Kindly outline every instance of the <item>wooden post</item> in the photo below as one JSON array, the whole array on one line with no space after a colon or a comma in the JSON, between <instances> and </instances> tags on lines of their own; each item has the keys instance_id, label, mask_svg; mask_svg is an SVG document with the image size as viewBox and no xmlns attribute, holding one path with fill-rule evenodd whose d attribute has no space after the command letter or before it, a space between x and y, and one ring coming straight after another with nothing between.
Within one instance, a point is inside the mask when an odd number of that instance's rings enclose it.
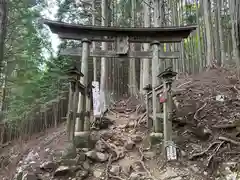
<instances>
[{"instance_id":1,"label":"wooden post","mask_svg":"<svg viewBox=\"0 0 240 180\"><path fill-rule=\"evenodd\" d=\"M107 72L107 62L105 57L102 57L101 60L101 70L100 87L100 93L101 113L102 113L106 110L107 106L106 91ZM106 26L108 21L107 20L107 10L108 0L101 0L101 24L102 26ZM106 42L102 42L102 50L107 50L107 44Z\"/></svg>"},{"instance_id":2,"label":"wooden post","mask_svg":"<svg viewBox=\"0 0 240 180\"><path fill-rule=\"evenodd\" d=\"M170 133L168 119L168 101L169 101L168 97L169 99L168 94L167 83L165 79L163 81L164 87L163 92L164 98L165 98L168 100L163 103L163 115L164 113L163 118L164 116L163 120L164 134L164 142L165 144L168 140L169 141L170 134L168 133Z\"/></svg>"},{"instance_id":3,"label":"wooden post","mask_svg":"<svg viewBox=\"0 0 240 180\"><path fill-rule=\"evenodd\" d=\"M128 84L129 82L129 92L131 96L135 96L137 92L137 88L136 73L136 65L135 58L131 58L133 59L130 59L129 64L129 71L128 75L129 80ZM132 16L131 21L131 27L135 27L136 19L136 0L131 0L131 18ZM131 43L130 46L131 51L134 51L135 49L135 44L133 43Z\"/></svg>"},{"instance_id":4,"label":"wooden post","mask_svg":"<svg viewBox=\"0 0 240 180\"><path fill-rule=\"evenodd\" d=\"M78 82L80 78L78 77L77 81L74 85L73 87L74 89L73 96L72 115L72 122L70 128L71 129L70 132L71 132L70 135L71 138L70 139L72 142L74 139L75 127L76 123L77 113L78 108L79 94L79 89Z\"/></svg>"},{"instance_id":5,"label":"wooden post","mask_svg":"<svg viewBox=\"0 0 240 180\"><path fill-rule=\"evenodd\" d=\"M167 162L168 161L172 161L177 160L177 156L176 147L172 139L172 102L171 84L173 82L166 82L166 80L164 80L164 88L166 92L167 101L164 104L164 141L164 152L166 155Z\"/></svg>"},{"instance_id":6,"label":"wooden post","mask_svg":"<svg viewBox=\"0 0 240 180\"><path fill-rule=\"evenodd\" d=\"M53 106L53 110L54 124L55 129L58 125L58 117L59 119L58 112L59 102L54 102L52 108Z\"/></svg>"},{"instance_id":7,"label":"wooden post","mask_svg":"<svg viewBox=\"0 0 240 180\"><path fill-rule=\"evenodd\" d=\"M87 87L88 79L88 62L90 47L89 49L90 41L86 39L83 39L82 42L82 58L81 67L81 71L84 75L81 79L81 83L86 87ZM76 132L79 132L84 131L84 119L80 119L81 117L80 118L78 117L76 121ZM84 106L84 101L85 97L81 94L79 94L79 100L77 113L81 113L82 110L83 112Z\"/></svg>"},{"instance_id":8,"label":"wooden post","mask_svg":"<svg viewBox=\"0 0 240 180\"><path fill-rule=\"evenodd\" d=\"M84 123L85 121L84 126L84 131L90 131L90 118L91 104L92 90L91 86L92 87L90 83L87 88L86 86L86 107L85 112L86 114L84 118Z\"/></svg>"},{"instance_id":9,"label":"wooden post","mask_svg":"<svg viewBox=\"0 0 240 180\"><path fill-rule=\"evenodd\" d=\"M96 57L93 57L93 73L94 71L93 76L93 80L96 81L97 81L97 61ZM95 26L95 20L96 22L95 13L96 0L93 0L92 3L92 12L93 10L92 15L92 25ZM96 48L96 43L94 42L92 42L92 50L95 50Z\"/></svg>"},{"instance_id":10,"label":"wooden post","mask_svg":"<svg viewBox=\"0 0 240 180\"><path fill-rule=\"evenodd\" d=\"M158 85L158 77L157 79L158 73L158 67L159 47L160 43L157 41L156 41L152 43L153 56L152 57L152 90L153 88L152 94L152 98L153 116L154 128L154 132L159 133L161 130L161 123L157 117L157 107L159 106L157 102L157 95L155 90L153 89L156 88Z\"/></svg>"},{"instance_id":11,"label":"wooden post","mask_svg":"<svg viewBox=\"0 0 240 180\"><path fill-rule=\"evenodd\" d=\"M159 75L163 80L163 88L164 86L163 93L164 99L163 110L164 116L163 114L164 134L164 147L163 152L166 154L167 160L168 161L176 160L177 159L176 148L172 139L172 97L171 88L173 80L172 78L176 76L178 74L175 72L173 72L171 68L169 68Z\"/></svg>"},{"instance_id":12,"label":"wooden post","mask_svg":"<svg viewBox=\"0 0 240 180\"><path fill-rule=\"evenodd\" d=\"M71 126L72 116L71 118L72 114L73 98L73 90L72 92L73 86L72 88L72 83L68 83L70 84L69 87L69 97L68 106L67 121L67 132L68 140L71 140Z\"/></svg>"},{"instance_id":13,"label":"wooden post","mask_svg":"<svg viewBox=\"0 0 240 180\"><path fill-rule=\"evenodd\" d=\"M147 125L148 129L151 130L153 126L153 123L151 118L149 118L149 92L153 91L152 90L152 86L149 84L147 85L143 88L143 89L145 93L144 96L144 100L146 108Z\"/></svg>"},{"instance_id":14,"label":"wooden post","mask_svg":"<svg viewBox=\"0 0 240 180\"><path fill-rule=\"evenodd\" d=\"M1 122L0 125L0 145L3 145L4 143L4 138L5 130L6 126L5 128L5 123Z\"/></svg>"}]
</instances>

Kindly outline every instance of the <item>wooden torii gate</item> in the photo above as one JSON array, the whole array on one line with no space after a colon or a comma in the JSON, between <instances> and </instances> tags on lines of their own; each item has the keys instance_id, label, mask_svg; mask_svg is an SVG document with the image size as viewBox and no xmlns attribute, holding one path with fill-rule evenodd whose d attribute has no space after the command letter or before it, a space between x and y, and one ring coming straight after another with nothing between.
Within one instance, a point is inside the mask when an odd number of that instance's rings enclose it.
<instances>
[{"instance_id":1,"label":"wooden torii gate","mask_svg":"<svg viewBox=\"0 0 240 180\"><path fill-rule=\"evenodd\" d=\"M185 38L187 38L192 31L196 29L196 26L165 27L143 28L133 28L93 26L88 26L73 24L59 22L48 20L43 20L44 23L49 26L52 32L58 34L60 38L65 39L79 40L82 41L82 48L78 49L69 49L65 50L60 54L69 55L74 55L81 56L82 62L87 63L89 56L96 57L122 57L130 58L128 57L137 58L152 58L152 94L153 116L154 133L157 137L161 132L160 126L162 120L157 118L157 113L156 109L157 101L157 91L155 91L158 85L158 76L164 79L163 92L165 92L167 88L171 88L171 78L175 73L171 71L164 72L159 75L158 63L160 58L174 59L179 57L178 51L171 54L171 52L165 53L159 51L159 47L160 43L172 43L181 42ZM171 123L168 117L167 108L168 101L164 103L164 114L163 112L164 126L164 150L168 148L167 156L171 158L172 149L167 147L172 145L172 136L168 132L172 131ZM90 45L92 41L103 42L117 42L117 47L116 52L112 51L90 51ZM152 51L148 52L134 51L129 51L129 43L151 43ZM82 78L83 85L87 88L88 76L87 78L88 68L86 65L85 67L81 67L84 75ZM78 121L74 136L80 136L82 131L85 131L82 127L83 122ZM168 92L167 96L169 96Z\"/></svg>"}]
</instances>

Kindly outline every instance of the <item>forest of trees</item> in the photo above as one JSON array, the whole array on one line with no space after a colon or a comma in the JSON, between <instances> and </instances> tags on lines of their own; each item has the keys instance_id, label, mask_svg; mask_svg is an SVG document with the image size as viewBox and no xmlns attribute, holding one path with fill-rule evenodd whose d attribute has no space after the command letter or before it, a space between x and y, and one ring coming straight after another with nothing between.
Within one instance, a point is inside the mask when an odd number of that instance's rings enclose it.
<instances>
[{"instance_id":1,"label":"forest of trees","mask_svg":"<svg viewBox=\"0 0 240 180\"><path fill-rule=\"evenodd\" d=\"M93 2L84 0L74 1L65 0L57 1L58 11L54 19L65 22L89 25L97 25L131 27L155 27L189 25L198 25L197 30L192 33L190 37L179 44L164 44L161 46L164 51L181 51L181 59L173 60L172 64L175 71L189 74L198 73L209 67L216 66L236 66L238 69L240 65L239 58L240 54L238 24L240 16L240 1L236 0L123 0L116 1L112 0L98 2L100 1ZM13 130L19 128L19 124L27 120L32 119L34 114L39 113L46 103L54 99L61 94L62 91L66 91L68 87L67 81L64 77L64 72L73 59L65 56L53 56L54 53L51 45L49 29L39 21L41 14L44 9L48 9L50 4L47 0L43 1L25 0L0 0L0 52L1 74L1 121L6 122ZM139 59L135 61L98 61L93 58L91 67L97 70L91 73L90 80L105 80L111 97L115 92L118 96L126 93L123 85L129 88L131 94L138 91L142 92L142 87L149 82L150 78L149 74L151 64L149 60ZM59 52L62 48L79 46L80 42L63 40L59 46ZM149 44L143 44L142 47L138 46L132 48L148 50L150 48ZM106 2L106 10L105 14L100 11ZM100 44L95 43L93 47L100 48ZM75 60L80 60L80 58L75 58ZM134 87L134 90L128 87Z\"/></svg>"}]
</instances>

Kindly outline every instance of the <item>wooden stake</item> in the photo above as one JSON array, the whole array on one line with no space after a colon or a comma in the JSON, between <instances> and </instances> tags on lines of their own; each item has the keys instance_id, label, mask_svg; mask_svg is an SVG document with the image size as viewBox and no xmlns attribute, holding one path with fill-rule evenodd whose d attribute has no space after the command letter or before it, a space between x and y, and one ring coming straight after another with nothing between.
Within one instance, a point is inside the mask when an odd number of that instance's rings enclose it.
<instances>
[{"instance_id":1,"label":"wooden stake","mask_svg":"<svg viewBox=\"0 0 240 180\"><path fill-rule=\"evenodd\" d=\"M93 80L96 81L97 81L97 61L96 57L93 57L93 73L94 71L93 76ZM92 3L92 12L93 10L92 17L92 25L95 26L96 17L95 16L95 12L96 0L93 0ZM92 42L92 50L94 51L96 48L96 43L94 42Z\"/></svg>"},{"instance_id":2,"label":"wooden stake","mask_svg":"<svg viewBox=\"0 0 240 180\"><path fill-rule=\"evenodd\" d=\"M67 128L66 132L67 130L67 134L69 141L71 138L71 123L72 119L71 116L72 112L73 100L73 93L72 88L70 83L69 90L69 97L68 106L67 121Z\"/></svg>"},{"instance_id":3,"label":"wooden stake","mask_svg":"<svg viewBox=\"0 0 240 180\"><path fill-rule=\"evenodd\" d=\"M159 120L156 115L157 113L157 108L159 105L157 103L157 98L156 91L154 91L155 87L159 86L158 85L158 78L157 78L159 71L158 72L158 67L159 47L160 43L156 41L152 43L153 56L152 57L152 89L153 87L152 95L153 113L154 129L157 133L161 131L161 125Z\"/></svg>"},{"instance_id":4,"label":"wooden stake","mask_svg":"<svg viewBox=\"0 0 240 180\"><path fill-rule=\"evenodd\" d=\"M81 83L86 87L87 87L88 79L88 61L90 49L89 47L90 43L91 42L86 39L82 40L82 47L83 45L82 52L82 58L81 67L81 71L84 75L85 76L81 77ZM76 123L76 130L77 132L84 131L84 119L77 118ZM84 108L84 101L85 97L81 94L79 94L79 99L78 108L77 112L80 113Z\"/></svg>"}]
</instances>

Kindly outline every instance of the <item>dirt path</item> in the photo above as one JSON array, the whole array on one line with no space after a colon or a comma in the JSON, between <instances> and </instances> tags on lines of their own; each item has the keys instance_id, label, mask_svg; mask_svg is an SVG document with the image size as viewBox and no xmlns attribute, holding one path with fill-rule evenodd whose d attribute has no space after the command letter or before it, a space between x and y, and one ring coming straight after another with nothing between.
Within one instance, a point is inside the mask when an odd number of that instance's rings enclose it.
<instances>
[{"instance_id":1,"label":"dirt path","mask_svg":"<svg viewBox=\"0 0 240 180\"><path fill-rule=\"evenodd\" d=\"M182 90L177 98L180 105L179 109L175 109L173 118L174 140L179 150L179 158L177 162L171 163L166 163L161 152L161 146L155 146L149 149L149 133L145 125L145 119L141 118L143 114L135 111L139 103L128 99L118 103L118 110L109 112L108 117L114 121L113 125L110 125L108 129L96 131L92 131L92 135L97 143L94 150L84 149L77 149L78 157L83 154L89 157L81 159L81 162L72 163L70 168L79 168L75 175L66 174L66 179L80 180L82 178L91 180L104 179L135 180L142 179L163 180L167 179L180 180L188 179L192 180L223 179L228 176L234 178L239 170L239 158L240 142L239 135L240 123L238 124L240 117L240 100L239 96L240 92L239 80L230 72L223 69L218 69L209 71L203 74L185 79L181 79L176 83L176 87L181 87ZM10 180L21 168L40 175L43 180L49 180L53 178L54 172L45 172L40 170L40 166L46 161L56 162L60 159L67 145L65 129L63 124L58 128L53 128L42 134L37 135L27 142L15 142L1 150L1 161L4 168L0 168L0 179L5 179ZM222 100L217 99L218 95L222 96Z\"/></svg>"}]
</instances>

